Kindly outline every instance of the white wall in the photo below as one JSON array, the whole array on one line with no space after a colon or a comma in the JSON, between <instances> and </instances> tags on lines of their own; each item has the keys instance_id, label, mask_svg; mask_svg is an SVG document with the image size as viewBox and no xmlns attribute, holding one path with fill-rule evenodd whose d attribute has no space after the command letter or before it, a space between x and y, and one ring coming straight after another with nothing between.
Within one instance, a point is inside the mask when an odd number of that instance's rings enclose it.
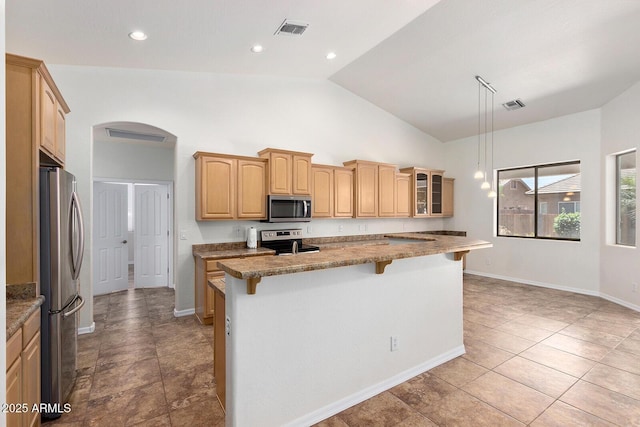
<instances>
[{"instance_id":1,"label":"white wall","mask_svg":"<svg viewBox=\"0 0 640 427\"><path fill-rule=\"evenodd\" d=\"M615 180L614 168L607 169L606 160L607 156L630 149L640 150L640 82L607 104L602 109L602 137L600 167L604 172L601 178L601 188L610 204L615 203L613 198L614 188L612 184ZM601 237L601 270L600 274L601 292L609 298L629 303L640 311L640 291L633 293L632 288L632 283L640 283L640 259L637 247L632 248L619 246L615 246L615 212L610 209L606 212L603 202L600 227ZM636 235L636 245L640 244L640 236ZM612 238L607 240L607 233Z\"/></svg>"},{"instance_id":2,"label":"white wall","mask_svg":"<svg viewBox=\"0 0 640 427\"><path fill-rule=\"evenodd\" d=\"M504 168L576 160L581 161L581 241L575 242L500 237L495 236L495 199L488 199L485 191L479 190L480 183L472 178L477 162L477 138L468 138L446 143L446 171L457 178L455 184L455 217L446 221L445 228L467 230L468 236L493 242L493 248L468 254L467 270L489 276L500 277L589 294L599 294L599 264L601 202L600 191L600 110L592 110L549 120L495 132L494 168Z\"/></svg>"},{"instance_id":3,"label":"white wall","mask_svg":"<svg viewBox=\"0 0 640 427\"><path fill-rule=\"evenodd\" d=\"M246 281L226 275L226 311L231 330L226 338L227 386L226 426L309 426L457 356L464 353L462 311L462 262L453 260L453 254L436 255L394 260L382 274L375 274L374 263L276 276L263 277L254 295L248 295ZM398 339L398 351L391 351L390 340L392 336Z\"/></svg>"},{"instance_id":4,"label":"white wall","mask_svg":"<svg viewBox=\"0 0 640 427\"><path fill-rule=\"evenodd\" d=\"M94 175L93 164L92 126L110 121L127 121L140 122L161 128L177 136L175 168L175 232L186 232L188 240L176 240L176 310L187 310L193 307L194 264L190 249L193 244L244 240L243 233L236 234L234 230L237 223L243 228L253 225L266 226L255 222L198 222L194 220L195 201L193 153L198 150L254 156L263 148L272 147L315 153L313 162L339 165L344 161L358 158L410 166L440 167L444 165L444 148L440 142L329 81L259 76L222 75L199 73L115 69L48 65L53 77L71 109L67 122L67 168L79 177L79 190L85 206L91 206L91 180ZM310 236L338 235L338 224L344 224L343 234L373 233L406 229L439 229L443 220L407 220L336 220L312 221ZM85 295L91 295L91 253L89 249L81 276L82 290ZM81 312L80 327L89 327L92 321L92 306ZM91 230L91 216L87 215L87 229ZM91 249L91 242L87 241L85 247Z\"/></svg>"},{"instance_id":5,"label":"white wall","mask_svg":"<svg viewBox=\"0 0 640 427\"><path fill-rule=\"evenodd\" d=\"M137 144L114 143L104 142L94 142L93 172L95 177L104 177L131 180L174 181L174 149L153 147Z\"/></svg>"}]
</instances>

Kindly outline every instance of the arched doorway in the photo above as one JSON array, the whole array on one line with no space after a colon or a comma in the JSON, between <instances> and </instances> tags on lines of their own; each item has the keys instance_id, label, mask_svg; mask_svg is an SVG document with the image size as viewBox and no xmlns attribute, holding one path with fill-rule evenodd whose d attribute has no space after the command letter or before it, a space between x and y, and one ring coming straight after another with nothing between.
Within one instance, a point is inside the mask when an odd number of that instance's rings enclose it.
<instances>
[{"instance_id":1,"label":"arched doorway","mask_svg":"<svg viewBox=\"0 0 640 427\"><path fill-rule=\"evenodd\" d=\"M131 288L165 286L174 286L174 247L173 234L174 213L173 192L176 136L162 129L148 124L132 122L110 122L93 126L93 204L92 208L93 218L93 296Z\"/></svg>"}]
</instances>

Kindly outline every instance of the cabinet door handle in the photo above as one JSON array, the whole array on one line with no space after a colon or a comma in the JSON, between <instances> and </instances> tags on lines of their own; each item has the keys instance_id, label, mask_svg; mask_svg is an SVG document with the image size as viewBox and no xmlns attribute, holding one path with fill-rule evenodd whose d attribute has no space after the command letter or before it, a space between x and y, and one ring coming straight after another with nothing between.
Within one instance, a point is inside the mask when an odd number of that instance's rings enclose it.
<instances>
[{"instance_id":1,"label":"cabinet door handle","mask_svg":"<svg viewBox=\"0 0 640 427\"><path fill-rule=\"evenodd\" d=\"M124 240L120 243L124 244L127 244L127 240Z\"/></svg>"}]
</instances>

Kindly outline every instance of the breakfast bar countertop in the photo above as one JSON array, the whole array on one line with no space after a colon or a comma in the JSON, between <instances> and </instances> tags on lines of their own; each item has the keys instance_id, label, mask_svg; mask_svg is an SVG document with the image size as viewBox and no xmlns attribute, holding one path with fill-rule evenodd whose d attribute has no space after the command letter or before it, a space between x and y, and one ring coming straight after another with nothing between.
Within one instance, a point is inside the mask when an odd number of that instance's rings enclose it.
<instances>
[{"instance_id":1,"label":"breakfast bar countertop","mask_svg":"<svg viewBox=\"0 0 640 427\"><path fill-rule=\"evenodd\" d=\"M396 259L408 258L446 253L454 253L463 254L471 250L486 248L493 246L490 242L458 236L438 235L419 233L391 233L384 236L393 239L407 239L407 243L380 245L382 244L355 245L332 248L323 248L317 253L302 253L289 256L261 257L225 260L218 263L219 268L235 278L258 280L262 277L333 268L345 266L372 263L376 263L376 272L383 272L384 266ZM378 271L378 264L382 264L382 271Z\"/></svg>"}]
</instances>

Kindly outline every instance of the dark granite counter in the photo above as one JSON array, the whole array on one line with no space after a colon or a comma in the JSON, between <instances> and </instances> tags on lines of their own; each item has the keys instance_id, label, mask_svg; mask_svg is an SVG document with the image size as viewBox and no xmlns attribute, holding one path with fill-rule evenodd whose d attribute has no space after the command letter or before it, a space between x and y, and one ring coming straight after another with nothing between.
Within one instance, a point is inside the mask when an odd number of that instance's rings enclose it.
<instances>
[{"instance_id":1,"label":"dark granite counter","mask_svg":"<svg viewBox=\"0 0 640 427\"><path fill-rule=\"evenodd\" d=\"M384 266L396 259L406 258L447 253L457 253L461 255L471 250L492 247L491 243L458 236L436 235L421 233L393 233L384 236L396 239L411 239L412 241L405 244L375 244L345 245L331 249L324 248L318 253L303 253L292 256L268 257L261 257L249 259L233 259L220 262L218 266L227 273L239 279L252 279L256 284L261 277L340 267L345 266L370 263L376 263L376 272L381 267L384 272Z\"/></svg>"},{"instance_id":2,"label":"dark granite counter","mask_svg":"<svg viewBox=\"0 0 640 427\"><path fill-rule=\"evenodd\" d=\"M6 305L7 309L6 318L6 338L8 339L23 326L28 319L35 311L39 310L44 301L44 296L36 294L37 287L36 283L28 283L17 285L6 285Z\"/></svg>"}]
</instances>

